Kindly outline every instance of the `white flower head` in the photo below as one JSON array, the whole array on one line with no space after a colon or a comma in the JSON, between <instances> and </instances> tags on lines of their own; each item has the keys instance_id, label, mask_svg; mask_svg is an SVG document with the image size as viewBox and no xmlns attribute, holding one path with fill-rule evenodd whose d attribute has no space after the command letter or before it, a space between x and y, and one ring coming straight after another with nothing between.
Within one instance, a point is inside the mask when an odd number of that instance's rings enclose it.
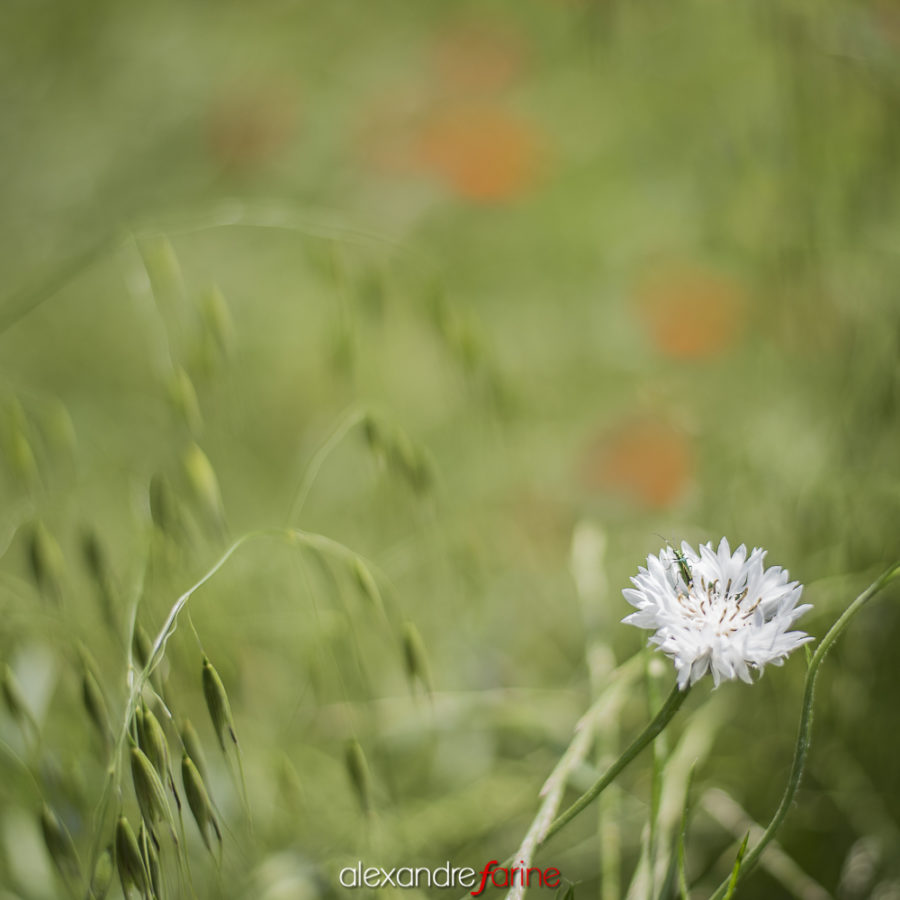
<instances>
[{"instance_id":1,"label":"white flower head","mask_svg":"<svg viewBox=\"0 0 900 900\"><path fill-rule=\"evenodd\" d=\"M684 541L679 554L670 546L663 548L658 556L650 555L647 562L631 580L635 587L623 590L624 597L637 610L622 621L655 632L649 640L674 661L679 688L684 690L710 670L716 687L723 680L738 679L751 683L750 668L762 671L766 663L781 665L790 652L813 638L800 631L789 631L795 620L810 608L811 604L797 605L803 585L788 581L788 572L780 567L763 568L766 552L756 547L749 555L743 543L732 553L727 540L723 537L716 552L710 543L700 545L698 553Z\"/></svg>"}]
</instances>

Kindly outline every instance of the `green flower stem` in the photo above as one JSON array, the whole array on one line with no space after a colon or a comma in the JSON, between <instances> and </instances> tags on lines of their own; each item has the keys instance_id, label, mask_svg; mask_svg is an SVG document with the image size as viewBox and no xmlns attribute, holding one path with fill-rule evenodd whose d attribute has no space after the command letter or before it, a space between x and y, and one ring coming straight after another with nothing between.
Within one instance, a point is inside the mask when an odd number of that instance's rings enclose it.
<instances>
[{"instance_id":1,"label":"green flower stem","mask_svg":"<svg viewBox=\"0 0 900 900\"><path fill-rule=\"evenodd\" d=\"M689 693L690 687L680 690L676 684L658 713L622 754L596 782L576 801L550 824L541 842L543 844L559 831L587 807L603 792L643 749L655 739L669 723L683 703Z\"/></svg>"},{"instance_id":2,"label":"green flower stem","mask_svg":"<svg viewBox=\"0 0 900 900\"><path fill-rule=\"evenodd\" d=\"M852 602L832 626L817 648L809 664L806 677L799 729L790 777L782 800L760 840L744 858L739 873L738 882L742 881L757 862L765 848L772 840L787 814L799 788L809 748L813 714L814 694L819 667L832 645L856 613L881 590L900 574L900 562L893 565ZM723 900L728 894L731 877L719 885L711 900Z\"/></svg>"}]
</instances>

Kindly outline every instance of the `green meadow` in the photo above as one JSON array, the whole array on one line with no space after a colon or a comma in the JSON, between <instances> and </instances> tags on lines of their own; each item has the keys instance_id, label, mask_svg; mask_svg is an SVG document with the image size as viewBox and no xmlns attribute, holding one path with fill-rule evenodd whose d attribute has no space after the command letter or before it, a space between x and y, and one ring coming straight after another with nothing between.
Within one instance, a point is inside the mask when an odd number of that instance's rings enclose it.
<instances>
[{"instance_id":1,"label":"green meadow","mask_svg":"<svg viewBox=\"0 0 900 900\"><path fill-rule=\"evenodd\" d=\"M622 593L651 553L726 538L766 550L813 606L796 624L815 640L749 683L700 678L656 740L651 734L614 783L544 842L538 835L533 866L560 872L560 886L531 884L527 895L598 900L900 898L900 594L877 579L900 559L900 15L889 0L521 0L521 2L8 3L0 11L0 900L381 897L458 899L478 888L481 870L500 866L593 785L665 706L676 679L671 659L646 645L650 634L620 623L632 610ZM342 886L343 867L471 867L475 888ZM813 655L840 616L870 584L880 587L836 632L832 650ZM509 885L487 884L483 897L504 897Z\"/></svg>"}]
</instances>

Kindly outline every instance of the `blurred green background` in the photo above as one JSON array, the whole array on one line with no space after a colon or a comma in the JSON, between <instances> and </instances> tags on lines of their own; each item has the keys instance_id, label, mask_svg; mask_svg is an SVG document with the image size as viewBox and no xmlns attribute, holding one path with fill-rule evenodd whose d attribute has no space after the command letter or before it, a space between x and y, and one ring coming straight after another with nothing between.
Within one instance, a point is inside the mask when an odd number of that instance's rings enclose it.
<instances>
[{"instance_id":1,"label":"blurred green background","mask_svg":"<svg viewBox=\"0 0 900 900\"><path fill-rule=\"evenodd\" d=\"M86 860L107 759L80 700L79 642L90 651L115 724L124 704L128 610L154 635L172 604L243 533L284 525L313 455L354 410L372 411L330 452L292 525L333 538L369 560L387 611L381 617L345 560L264 539L247 544L191 602L193 623L228 690L243 751L253 831L203 708L198 644L183 623L168 648L166 698L200 730L226 834L221 874L190 831L189 848L198 897L332 897L341 864L481 865L513 852L538 806L537 793L610 664L640 650L646 635L617 624L629 610L619 591L661 539L757 544L807 586L805 629L818 637L897 551L900 519L900 115L900 14L894 3L551 0L437 3L20 3L0 8L0 266L0 364L3 441L0 648L38 725L37 744L6 709L0 718L0 897L63 897L36 824L42 796L57 810ZM857 619L823 668L808 775L780 839L792 876L758 870L739 897L900 897L897 592ZM748 816L765 824L784 790L799 712L804 662L796 657L754 686L699 687L669 739L704 730L687 866L701 898L728 872ZM618 789L603 853L590 812L541 852L586 896L624 896L638 857L651 786L645 757ZM578 591L569 566L573 528L592 522L592 589ZM371 769L371 813L362 814L344 759L349 738L357 738ZM650 714L640 680L607 737L627 736ZM35 585L35 522L62 548ZM90 532L108 563L100 587L83 551ZM409 624L428 657L408 686ZM731 831L715 818L716 788L739 810ZM169 486L164 520L150 484ZM608 855L621 843L619 887Z\"/></svg>"}]
</instances>

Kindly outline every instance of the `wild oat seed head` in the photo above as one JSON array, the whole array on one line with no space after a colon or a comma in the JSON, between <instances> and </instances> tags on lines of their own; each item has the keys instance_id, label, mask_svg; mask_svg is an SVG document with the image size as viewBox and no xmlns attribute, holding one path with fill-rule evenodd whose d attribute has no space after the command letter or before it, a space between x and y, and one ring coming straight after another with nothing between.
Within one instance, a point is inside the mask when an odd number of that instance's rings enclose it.
<instances>
[{"instance_id":1,"label":"wild oat seed head","mask_svg":"<svg viewBox=\"0 0 900 900\"><path fill-rule=\"evenodd\" d=\"M367 565L357 556L353 562L353 573L357 583L364 596L372 605L378 611L383 612L384 608L381 594L375 579Z\"/></svg>"},{"instance_id":2,"label":"wild oat seed head","mask_svg":"<svg viewBox=\"0 0 900 900\"><path fill-rule=\"evenodd\" d=\"M371 798L371 783L368 765L362 747L355 738L348 741L345 751L345 761L350 779L362 809L364 813L369 813L372 807Z\"/></svg>"},{"instance_id":3,"label":"wild oat seed head","mask_svg":"<svg viewBox=\"0 0 900 900\"><path fill-rule=\"evenodd\" d=\"M202 427L202 417L198 397L193 383L188 374L181 366L177 366L167 379L166 388L169 400L174 411L187 427L191 433L198 434Z\"/></svg>"},{"instance_id":4,"label":"wild oat seed head","mask_svg":"<svg viewBox=\"0 0 900 900\"><path fill-rule=\"evenodd\" d=\"M31 720L28 707L16 678L9 665L4 663L0 671L0 691L7 709L11 716L20 723Z\"/></svg>"},{"instance_id":5,"label":"wild oat seed head","mask_svg":"<svg viewBox=\"0 0 900 900\"><path fill-rule=\"evenodd\" d=\"M94 530L85 527L80 536L80 546L83 560L92 578L99 584L105 584L107 577L107 568L105 555L98 536Z\"/></svg>"},{"instance_id":6,"label":"wild oat seed head","mask_svg":"<svg viewBox=\"0 0 900 900\"><path fill-rule=\"evenodd\" d=\"M736 678L751 683L750 668L762 671L766 664L780 665L792 651L813 638L800 631L790 631L791 624L812 606L798 605L803 585L788 581L788 572L780 567L763 568L766 551L755 547L749 555L743 543L733 553L724 537L715 551L711 542L700 546L699 553L684 541L679 552L667 545L657 556L649 555L647 562L631 580L635 587L623 591L626 600L638 610L623 619L625 623L656 631L649 640L674 661L679 686L683 691L710 670L715 684Z\"/></svg>"},{"instance_id":7,"label":"wild oat seed head","mask_svg":"<svg viewBox=\"0 0 900 900\"><path fill-rule=\"evenodd\" d=\"M227 301L218 286L213 286L203 297L201 310L204 324L215 341L221 353L226 356L231 352L235 339L235 327Z\"/></svg>"},{"instance_id":8,"label":"wild oat seed head","mask_svg":"<svg viewBox=\"0 0 900 900\"><path fill-rule=\"evenodd\" d=\"M65 560L61 549L56 539L41 521L37 521L30 530L27 539L28 559L34 581L37 587L42 594L58 604L62 594L62 585L65 580Z\"/></svg>"},{"instance_id":9,"label":"wild oat seed head","mask_svg":"<svg viewBox=\"0 0 900 900\"><path fill-rule=\"evenodd\" d=\"M219 529L225 528L225 514L221 491L215 471L206 453L195 443L191 443L186 450L182 459L183 470L190 488L202 514L206 517L209 523Z\"/></svg>"},{"instance_id":10,"label":"wild oat seed head","mask_svg":"<svg viewBox=\"0 0 900 900\"><path fill-rule=\"evenodd\" d=\"M212 805L202 777L196 766L185 752L182 759L182 780L189 806L202 837L204 843L208 850L212 850L209 834L210 827L214 832L220 845L222 841L221 833L217 824Z\"/></svg>"},{"instance_id":11,"label":"wild oat seed head","mask_svg":"<svg viewBox=\"0 0 900 900\"><path fill-rule=\"evenodd\" d=\"M113 856L111 845L101 852L97 859L91 879L89 891L90 900L103 900L108 894L113 878Z\"/></svg>"},{"instance_id":12,"label":"wild oat seed head","mask_svg":"<svg viewBox=\"0 0 900 900\"><path fill-rule=\"evenodd\" d=\"M157 898L161 896L161 876L159 859L154 840L145 827L143 823L141 823L137 837L138 844L144 864L145 871L149 876L152 892L152 896Z\"/></svg>"},{"instance_id":13,"label":"wild oat seed head","mask_svg":"<svg viewBox=\"0 0 900 900\"><path fill-rule=\"evenodd\" d=\"M134 658L140 669L144 669L149 662L152 650L152 641L144 628L139 624L137 624L134 631L132 641L132 650Z\"/></svg>"},{"instance_id":14,"label":"wild oat seed head","mask_svg":"<svg viewBox=\"0 0 900 900\"><path fill-rule=\"evenodd\" d=\"M85 665L82 678L82 697L85 708L92 723L95 727L100 738L104 744L110 743L112 736L107 705L103 693L93 672Z\"/></svg>"},{"instance_id":15,"label":"wild oat seed head","mask_svg":"<svg viewBox=\"0 0 900 900\"><path fill-rule=\"evenodd\" d=\"M181 726L180 733L181 741L185 752L194 764L201 777L205 780L207 771L206 760L199 737L191 721L187 719L184 719Z\"/></svg>"},{"instance_id":16,"label":"wild oat seed head","mask_svg":"<svg viewBox=\"0 0 900 900\"><path fill-rule=\"evenodd\" d=\"M432 693L432 682L427 652L420 634L414 623L407 622L402 625L402 635L404 658L405 665L408 677L411 683L419 680L427 695Z\"/></svg>"},{"instance_id":17,"label":"wild oat seed head","mask_svg":"<svg viewBox=\"0 0 900 900\"><path fill-rule=\"evenodd\" d=\"M69 832L49 806L44 802L40 815L40 825L45 844L55 866L63 877L75 880L80 879L80 866L77 853Z\"/></svg>"},{"instance_id":18,"label":"wild oat seed head","mask_svg":"<svg viewBox=\"0 0 900 900\"><path fill-rule=\"evenodd\" d=\"M202 665L202 683L205 700L221 749L224 753L226 748L225 735L227 731L233 743L238 744L233 724L233 720L230 706L224 686L217 672L208 659L204 655Z\"/></svg>"},{"instance_id":19,"label":"wild oat seed head","mask_svg":"<svg viewBox=\"0 0 900 900\"><path fill-rule=\"evenodd\" d=\"M144 703L142 707L136 708L135 712L138 734L138 744L152 764L161 778L165 778L169 767L169 757L168 746L163 729L155 715Z\"/></svg>"},{"instance_id":20,"label":"wild oat seed head","mask_svg":"<svg viewBox=\"0 0 900 900\"><path fill-rule=\"evenodd\" d=\"M124 816L120 816L117 822L115 842L115 858L124 893L127 897L129 886L135 886L143 895L147 893L146 877L143 861L135 835L129 823Z\"/></svg>"},{"instance_id":21,"label":"wild oat seed head","mask_svg":"<svg viewBox=\"0 0 900 900\"><path fill-rule=\"evenodd\" d=\"M165 792L159 777L150 760L137 746L133 746L130 751L132 776L134 789L143 821L151 828L160 820L169 821L171 817Z\"/></svg>"},{"instance_id":22,"label":"wild oat seed head","mask_svg":"<svg viewBox=\"0 0 900 900\"><path fill-rule=\"evenodd\" d=\"M158 473L152 476L149 487L149 503L152 522L163 534L170 534L175 530L177 519L175 500L170 486L165 476Z\"/></svg>"}]
</instances>

